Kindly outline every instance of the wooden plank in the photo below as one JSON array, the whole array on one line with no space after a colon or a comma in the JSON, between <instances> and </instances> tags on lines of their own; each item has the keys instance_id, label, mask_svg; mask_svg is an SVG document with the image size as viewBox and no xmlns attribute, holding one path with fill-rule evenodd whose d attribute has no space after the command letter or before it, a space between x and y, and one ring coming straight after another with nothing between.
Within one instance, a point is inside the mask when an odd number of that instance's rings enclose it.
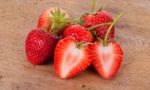
<instances>
[{"instance_id":1,"label":"wooden plank","mask_svg":"<svg viewBox=\"0 0 150 90\"><path fill-rule=\"evenodd\" d=\"M120 70L116 76L113 80L104 80L93 71L88 70L82 73L76 77L72 79L68 80L62 80L57 77L54 72L52 62L46 65L38 66L34 66L27 62L25 54L24 45L26 36L28 32L32 29L36 27L37 18L42 10L50 7L57 6L66 9L72 18L78 17L85 12L90 10L89 4L90 0L31 0L1 0L0 3L0 63L0 90L149 90L150 88L150 29L150 0L98 0L97 8L103 6L105 10L111 12L114 16L123 11L127 14L121 19L117 25L116 40L122 45L124 52L124 60Z\"/></svg>"}]
</instances>

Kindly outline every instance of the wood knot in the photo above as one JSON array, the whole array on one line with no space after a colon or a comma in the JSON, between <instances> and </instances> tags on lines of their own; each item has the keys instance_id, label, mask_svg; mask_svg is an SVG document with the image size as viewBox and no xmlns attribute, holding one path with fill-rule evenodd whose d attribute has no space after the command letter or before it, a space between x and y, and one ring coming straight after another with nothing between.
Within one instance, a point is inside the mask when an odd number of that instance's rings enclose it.
<instances>
[{"instance_id":1,"label":"wood knot","mask_svg":"<svg viewBox=\"0 0 150 90\"><path fill-rule=\"evenodd\" d=\"M0 81L3 77L2 74L1 76L0 74Z\"/></svg>"}]
</instances>

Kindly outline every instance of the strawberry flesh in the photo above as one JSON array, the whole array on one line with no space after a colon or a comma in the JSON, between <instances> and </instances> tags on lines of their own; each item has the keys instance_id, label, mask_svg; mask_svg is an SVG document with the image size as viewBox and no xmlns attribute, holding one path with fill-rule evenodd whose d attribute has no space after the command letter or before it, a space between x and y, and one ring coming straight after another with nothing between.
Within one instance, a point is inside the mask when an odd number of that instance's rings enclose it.
<instances>
[{"instance_id":1,"label":"strawberry flesh","mask_svg":"<svg viewBox=\"0 0 150 90\"><path fill-rule=\"evenodd\" d=\"M61 78L65 79L66 78L70 78L76 75L87 68L91 63L92 60L90 58L89 48L87 46L81 47L83 48L78 48L77 45L77 41L72 38L65 38L61 40L60 40L57 45L55 50L54 61L55 71L57 75Z\"/></svg>"},{"instance_id":2,"label":"strawberry flesh","mask_svg":"<svg viewBox=\"0 0 150 90\"><path fill-rule=\"evenodd\" d=\"M117 72L118 71L122 61L123 56L123 52L120 46L120 45L115 42L111 42L107 45L109 46L103 46L103 44L99 42L96 42L92 45L91 46L93 62L92 64L95 69L103 78L108 79L112 79L112 78Z\"/></svg>"}]
</instances>

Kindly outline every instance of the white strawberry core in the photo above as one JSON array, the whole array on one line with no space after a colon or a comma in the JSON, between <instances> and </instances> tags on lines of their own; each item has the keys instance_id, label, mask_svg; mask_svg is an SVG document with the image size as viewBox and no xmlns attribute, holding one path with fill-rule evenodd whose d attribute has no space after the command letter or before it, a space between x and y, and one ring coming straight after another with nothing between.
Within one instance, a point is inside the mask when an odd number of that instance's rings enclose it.
<instances>
[{"instance_id":1,"label":"white strawberry core","mask_svg":"<svg viewBox=\"0 0 150 90\"><path fill-rule=\"evenodd\" d=\"M104 68L104 74L105 72L106 76L110 74L109 73L111 69L113 61L114 56L113 51L113 47L109 45L110 46L99 46L97 50L98 50L99 54L98 52L99 55L98 55L100 59L99 58L100 61L99 62L101 63L103 70Z\"/></svg>"},{"instance_id":2,"label":"white strawberry core","mask_svg":"<svg viewBox=\"0 0 150 90\"><path fill-rule=\"evenodd\" d=\"M62 68L61 72L62 78L65 78L75 66L77 66L82 59L84 54L82 49L80 49L76 48L76 44L71 44L73 45L69 45L69 46L64 52L62 65L61 70Z\"/></svg>"}]
</instances>

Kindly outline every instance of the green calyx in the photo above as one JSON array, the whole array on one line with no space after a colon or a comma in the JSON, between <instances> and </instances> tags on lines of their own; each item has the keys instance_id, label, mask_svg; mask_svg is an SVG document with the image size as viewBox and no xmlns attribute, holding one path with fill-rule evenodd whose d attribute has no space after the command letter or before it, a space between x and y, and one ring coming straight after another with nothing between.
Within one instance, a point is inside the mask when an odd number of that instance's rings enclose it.
<instances>
[{"instance_id":1,"label":"green calyx","mask_svg":"<svg viewBox=\"0 0 150 90\"><path fill-rule=\"evenodd\" d=\"M118 15L116 17L113 21L109 27L107 32L106 33L103 41L102 42L104 46L107 46L109 42L108 37L108 36L110 33L113 27L116 23L121 17L122 16L125 14L123 12Z\"/></svg>"},{"instance_id":2,"label":"green calyx","mask_svg":"<svg viewBox=\"0 0 150 90\"><path fill-rule=\"evenodd\" d=\"M93 43L87 42L77 42L76 45L77 48L80 49Z\"/></svg>"},{"instance_id":3,"label":"green calyx","mask_svg":"<svg viewBox=\"0 0 150 90\"><path fill-rule=\"evenodd\" d=\"M70 20L65 17L65 13L63 13L59 10L61 9L55 9L55 11L51 11L51 15L52 14L50 18L52 19L52 22L50 23L51 27L51 32L52 34L56 34L61 31L64 30L65 26L66 28L66 25L69 21Z\"/></svg>"},{"instance_id":4,"label":"green calyx","mask_svg":"<svg viewBox=\"0 0 150 90\"><path fill-rule=\"evenodd\" d=\"M80 49L84 47L86 45L82 42L77 42L76 47Z\"/></svg>"}]
</instances>

